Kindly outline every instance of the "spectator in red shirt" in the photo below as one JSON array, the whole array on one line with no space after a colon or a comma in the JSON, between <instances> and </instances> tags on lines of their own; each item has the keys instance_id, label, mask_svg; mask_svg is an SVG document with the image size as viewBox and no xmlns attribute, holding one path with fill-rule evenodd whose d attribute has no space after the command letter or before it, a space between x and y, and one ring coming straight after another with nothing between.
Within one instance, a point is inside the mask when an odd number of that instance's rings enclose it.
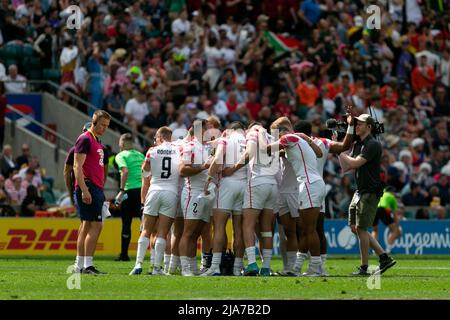
<instances>
[{"instance_id":1,"label":"spectator in red shirt","mask_svg":"<svg viewBox=\"0 0 450 320\"><path fill-rule=\"evenodd\" d=\"M260 112L261 108L261 104L256 101L256 93L254 92L249 92L248 95L248 100L245 105L245 106L249 111L251 118L251 120L256 120L258 117L258 113Z\"/></svg>"},{"instance_id":2,"label":"spectator in red shirt","mask_svg":"<svg viewBox=\"0 0 450 320\"><path fill-rule=\"evenodd\" d=\"M288 94L285 92L280 92L279 96L274 108L274 112L277 118L278 117L282 117L284 116L289 118L292 116L293 112L292 106L289 103Z\"/></svg>"},{"instance_id":3,"label":"spectator in red shirt","mask_svg":"<svg viewBox=\"0 0 450 320\"><path fill-rule=\"evenodd\" d=\"M397 98L395 94L394 96L394 92L392 88L388 86L385 91L385 95L381 100L381 107L384 109L395 109L397 106Z\"/></svg>"},{"instance_id":4,"label":"spectator in red shirt","mask_svg":"<svg viewBox=\"0 0 450 320\"><path fill-rule=\"evenodd\" d=\"M411 79L412 81L412 86L415 93L419 93L423 87L431 91L436 81L435 73L430 65L428 65L426 55L421 55L419 65L413 70Z\"/></svg>"}]
</instances>

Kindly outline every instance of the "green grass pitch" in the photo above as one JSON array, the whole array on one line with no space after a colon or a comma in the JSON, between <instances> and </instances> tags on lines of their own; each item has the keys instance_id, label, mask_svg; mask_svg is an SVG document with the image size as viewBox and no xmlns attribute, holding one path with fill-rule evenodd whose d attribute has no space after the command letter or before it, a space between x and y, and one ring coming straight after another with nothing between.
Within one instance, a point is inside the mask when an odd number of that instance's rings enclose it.
<instances>
[{"instance_id":1,"label":"green grass pitch","mask_svg":"<svg viewBox=\"0 0 450 320\"><path fill-rule=\"evenodd\" d=\"M131 299L135 300L162 299L176 300L189 299L366 299L450 299L450 259L446 257L427 256L422 257L406 256L395 256L397 264L381 276L378 289L376 279L372 279L372 290L368 289L367 278L350 277L349 275L358 265L358 256L336 257L330 256L327 262L328 278L283 277L183 277L179 276L161 277L148 275L134 276L128 275L135 262L115 262L112 257L95 258L95 264L99 269L109 274L100 276L80 275L80 289L67 289L67 281L71 275L64 273L73 262L71 257L42 257L34 258L0 257L0 299ZM273 270L280 270L282 266L280 259L273 259ZM371 256L370 263L375 265L376 259Z\"/></svg>"}]
</instances>

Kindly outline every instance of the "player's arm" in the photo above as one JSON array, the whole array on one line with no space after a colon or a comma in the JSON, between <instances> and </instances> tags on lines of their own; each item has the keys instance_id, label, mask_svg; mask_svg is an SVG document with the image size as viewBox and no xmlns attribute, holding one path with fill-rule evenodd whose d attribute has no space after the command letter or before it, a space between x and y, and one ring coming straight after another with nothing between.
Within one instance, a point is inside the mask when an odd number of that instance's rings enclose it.
<instances>
[{"instance_id":1,"label":"player's arm","mask_svg":"<svg viewBox=\"0 0 450 320\"><path fill-rule=\"evenodd\" d=\"M286 146L280 142L281 139L277 141L267 145L267 153L270 154L272 150L278 151L276 150L284 150ZM284 152L282 153L280 153L280 157L283 156L284 158Z\"/></svg>"},{"instance_id":2,"label":"player's arm","mask_svg":"<svg viewBox=\"0 0 450 320\"><path fill-rule=\"evenodd\" d=\"M297 135L306 141L313 150L317 157L317 158L321 158L323 155L323 154L319 146L313 142L313 141L310 137L303 133L296 133L296 135Z\"/></svg>"},{"instance_id":3,"label":"player's arm","mask_svg":"<svg viewBox=\"0 0 450 320\"><path fill-rule=\"evenodd\" d=\"M188 164L183 162L181 162L179 170L180 174L180 176L185 177L186 177L194 176L205 170L209 168L209 164L207 163L205 163L198 167L193 167L192 164Z\"/></svg>"},{"instance_id":4,"label":"player's arm","mask_svg":"<svg viewBox=\"0 0 450 320\"><path fill-rule=\"evenodd\" d=\"M222 171L222 175L225 177L231 176L237 171L242 168L249 163L256 153L256 144L254 143L248 142L246 145L246 150L242 155L238 162L233 165L232 167L228 167L226 168Z\"/></svg>"},{"instance_id":5,"label":"player's arm","mask_svg":"<svg viewBox=\"0 0 450 320\"><path fill-rule=\"evenodd\" d=\"M74 191L74 182L72 178L73 166L66 163L64 166L64 181L69 194L70 202L71 200L72 205L74 205L73 195Z\"/></svg>"},{"instance_id":6,"label":"player's arm","mask_svg":"<svg viewBox=\"0 0 450 320\"><path fill-rule=\"evenodd\" d=\"M224 155L224 143L218 143L216 148L215 155L211 163L210 164L208 171L208 176L204 186L204 190L205 194L208 194L209 190L208 192L209 185L213 178L217 173L220 169L222 163L223 165ZM218 139L214 140L215 141Z\"/></svg>"},{"instance_id":7,"label":"player's arm","mask_svg":"<svg viewBox=\"0 0 450 320\"><path fill-rule=\"evenodd\" d=\"M141 169L142 179L141 198L141 204L145 203L146 196L148 192L150 186L151 176L151 166L150 161L145 160L142 165Z\"/></svg>"},{"instance_id":8,"label":"player's arm","mask_svg":"<svg viewBox=\"0 0 450 320\"><path fill-rule=\"evenodd\" d=\"M89 191L84 179L83 168L84 163L86 159L86 154L84 153L75 153L74 156L74 170L75 178L82 192L82 199L86 204L90 204L92 202L92 198Z\"/></svg>"}]
</instances>

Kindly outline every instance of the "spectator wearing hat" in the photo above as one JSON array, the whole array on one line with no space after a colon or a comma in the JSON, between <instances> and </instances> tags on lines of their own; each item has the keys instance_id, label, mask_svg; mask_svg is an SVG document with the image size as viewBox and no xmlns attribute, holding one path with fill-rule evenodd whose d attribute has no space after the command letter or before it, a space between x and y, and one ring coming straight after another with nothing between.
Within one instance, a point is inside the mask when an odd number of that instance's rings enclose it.
<instances>
[{"instance_id":1,"label":"spectator wearing hat","mask_svg":"<svg viewBox=\"0 0 450 320\"><path fill-rule=\"evenodd\" d=\"M420 185L424 190L428 190L434 183L434 181L431 175L432 171L432 168L430 164L426 162L424 162L419 166L419 171L416 176L414 180L414 182Z\"/></svg>"},{"instance_id":2,"label":"spectator wearing hat","mask_svg":"<svg viewBox=\"0 0 450 320\"><path fill-rule=\"evenodd\" d=\"M410 150L412 158L412 164L414 167L418 167L425 159L426 155L425 154L425 140L421 138L416 138L411 141L411 146Z\"/></svg>"}]
</instances>

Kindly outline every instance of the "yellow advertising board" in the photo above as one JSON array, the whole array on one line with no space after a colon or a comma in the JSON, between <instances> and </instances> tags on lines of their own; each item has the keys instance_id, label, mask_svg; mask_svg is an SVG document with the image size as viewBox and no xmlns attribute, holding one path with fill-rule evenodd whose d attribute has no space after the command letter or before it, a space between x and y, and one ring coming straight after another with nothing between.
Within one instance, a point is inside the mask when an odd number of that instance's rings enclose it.
<instances>
[{"instance_id":1,"label":"yellow advertising board","mask_svg":"<svg viewBox=\"0 0 450 320\"><path fill-rule=\"evenodd\" d=\"M76 219L60 218L0 218L0 256L5 255L36 256L40 255L44 256L53 255L76 255L76 245L78 229L80 225L80 220ZM121 241L121 219L111 218L104 222L102 231L98 241L95 255L116 255L120 253ZM139 237L140 223L139 219L134 219L131 227L132 233L132 238L130 243L129 252L131 256L135 255L137 247L137 242ZM228 238L231 242L231 226L229 223L227 227Z\"/></svg>"}]
</instances>

